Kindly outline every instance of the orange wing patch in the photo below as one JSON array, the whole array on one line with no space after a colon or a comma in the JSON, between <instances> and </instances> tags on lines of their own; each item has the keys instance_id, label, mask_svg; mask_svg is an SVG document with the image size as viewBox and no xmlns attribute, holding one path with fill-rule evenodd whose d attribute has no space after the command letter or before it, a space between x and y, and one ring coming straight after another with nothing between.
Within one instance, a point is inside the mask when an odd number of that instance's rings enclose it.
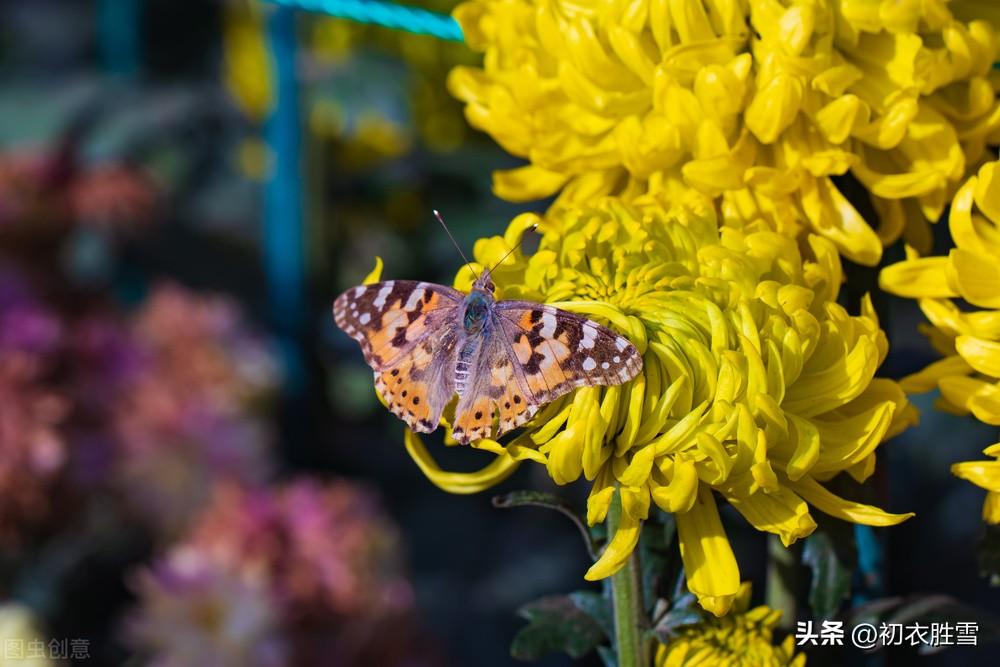
<instances>
[{"instance_id":1,"label":"orange wing patch","mask_svg":"<svg viewBox=\"0 0 1000 667\"><path fill-rule=\"evenodd\" d=\"M452 432L453 438L460 443L465 444L478 440L491 437L493 429L493 416L494 412L492 402L488 396L482 395L473 398L472 404L456 410L456 417Z\"/></svg>"},{"instance_id":2,"label":"orange wing patch","mask_svg":"<svg viewBox=\"0 0 1000 667\"><path fill-rule=\"evenodd\" d=\"M406 423L413 431L427 433L434 431L439 424L444 405L454 391L451 382L442 382L440 374L434 366L435 352L435 342L439 348L447 348L447 339L434 341L426 340L417 346L389 370L374 372L376 390L385 400L391 412Z\"/></svg>"},{"instance_id":3,"label":"orange wing patch","mask_svg":"<svg viewBox=\"0 0 1000 667\"><path fill-rule=\"evenodd\" d=\"M359 286L342 294L334 303L334 317L338 326L360 343L367 363L378 371L387 370L430 333L438 329L442 320L454 315L458 303L456 293L448 288L431 284L411 281L388 281L381 283Z\"/></svg>"},{"instance_id":4,"label":"orange wing patch","mask_svg":"<svg viewBox=\"0 0 1000 667\"><path fill-rule=\"evenodd\" d=\"M515 373L513 363L507 354L492 355L493 364L489 367L480 395L469 397L469 402L463 400L456 410L456 420L452 435L456 440L464 444L475 440L493 436L493 428L494 416L497 420L497 436L524 424L538 411L538 405L529 399Z\"/></svg>"},{"instance_id":5,"label":"orange wing patch","mask_svg":"<svg viewBox=\"0 0 1000 667\"><path fill-rule=\"evenodd\" d=\"M397 306L382 314L380 319L369 338L371 353L381 364L390 364L406 350L408 345L421 340L431 329L429 325L429 313L441 307L441 296L429 290L414 292L416 304L409 309L404 308L405 304L400 300Z\"/></svg>"}]
</instances>

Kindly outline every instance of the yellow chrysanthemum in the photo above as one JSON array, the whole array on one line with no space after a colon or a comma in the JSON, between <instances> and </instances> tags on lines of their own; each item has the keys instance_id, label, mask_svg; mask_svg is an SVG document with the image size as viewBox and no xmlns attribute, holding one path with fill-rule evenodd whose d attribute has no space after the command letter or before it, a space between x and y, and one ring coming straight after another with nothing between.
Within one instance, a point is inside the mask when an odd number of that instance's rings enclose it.
<instances>
[{"instance_id":1,"label":"yellow chrysanthemum","mask_svg":"<svg viewBox=\"0 0 1000 667\"><path fill-rule=\"evenodd\" d=\"M983 453L999 460L985 461L973 461L954 464L951 469L952 473L956 476L965 479L982 488L988 490L983 508L983 520L991 524L1000 524L1000 442L985 449Z\"/></svg>"},{"instance_id":2,"label":"yellow chrysanthemum","mask_svg":"<svg viewBox=\"0 0 1000 667\"><path fill-rule=\"evenodd\" d=\"M628 199L644 193L663 193L669 202L688 187L721 199L724 220L741 227L762 221L775 230L796 235L805 229L830 239L843 255L863 264L877 264L883 245L905 233L912 244L925 248L930 241L923 218L936 220L952 190L1000 127L999 81L990 73L1000 45L992 27L1000 24L1000 10L986 1L800 0L472 0L454 10L470 47L485 53L483 68L456 67L448 86L465 103L468 122L491 135L506 151L529 160L529 166L495 174L494 191L509 200L532 200L561 191L559 205L610 193ZM870 191L882 225L876 232L830 180L849 171Z\"/></svg>"},{"instance_id":3,"label":"yellow chrysanthemum","mask_svg":"<svg viewBox=\"0 0 1000 667\"><path fill-rule=\"evenodd\" d=\"M728 610L740 587L738 566L717 512L716 492L731 503L755 528L778 534L787 545L815 529L809 505L846 521L887 526L908 518L839 498L821 484L844 470L861 481L873 472L876 446L905 425L911 410L896 383L872 377L886 354L886 340L866 299L860 316L851 316L834 301L842 277L838 255L829 240L808 236L809 259L801 258L796 241L770 231L747 232L718 225L715 208L694 193L669 212L650 199L629 205L613 198L551 212L544 220L530 213L515 218L504 236L480 240L474 250L481 267L496 262L537 222L542 245L528 258L517 249L492 272L502 298L523 298L598 317L628 336L644 354L644 370L626 386L583 388L544 407L518 436L505 445L485 439L474 446L498 454L495 461L477 474L441 472L415 434L407 433L407 447L425 473L442 488L457 493L474 493L502 480L524 459L543 464L556 484L568 484L582 476L594 483L588 501L588 522L604 522L614 494L619 494L623 510L618 530L586 577L605 578L622 567L635 547L652 502L675 514L689 587L703 607L720 616ZM462 269L455 286L467 289L473 277L470 270Z\"/></svg>"},{"instance_id":4,"label":"yellow chrysanthemum","mask_svg":"<svg viewBox=\"0 0 1000 667\"><path fill-rule=\"evenodd\" d=\"M701 623L681 629L675 639L658 647L654 662L655 667L691 667L707 665L723 665L734 667L802 667L807 662L804 654L795 655L795 637L789 636L779 645L774 644L774 630L782 615L781 611L762 606L749 610L750 585L744 582L730 615L720 618L707 618Z\"/></svg>"},{"instance_id":5,"label":"yellow chrysanthemum","mask_svg":"<svg viewBox=\"0 0 1000 667\"><path fill-rule=\"evenodd\" d=\"M949 227L956 246L947 257L919 257L911 249L908 259L882 270L879 283L883 289L900 296L919 299L919 303L931 326L925 328L933 344L946 357L900 383L908 393L920 393L939 387L942 397L940 405L947 410L959 414L971 413L982 422L1000 426L1000 178L999 161L985 165L961 187L953 200L949 216ZM972 311L961 309L952 299L962 299L978 309Z\"/></svg>"}]
</instances>

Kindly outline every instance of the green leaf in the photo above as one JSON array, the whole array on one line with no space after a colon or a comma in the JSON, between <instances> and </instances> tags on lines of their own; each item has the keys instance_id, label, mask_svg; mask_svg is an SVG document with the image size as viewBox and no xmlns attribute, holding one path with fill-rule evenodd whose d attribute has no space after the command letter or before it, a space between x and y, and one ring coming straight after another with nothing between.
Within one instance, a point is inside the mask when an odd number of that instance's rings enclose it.
<instances>
[{"instance_id":1,"label":"green leaf","mask_svg":"<svg viewBox=\"0 0 1000 667\"><path fill-rule=\"evenodd\" d=\"M668 604L672 604L671 588L682 565L679 550L675 539L676 525L672 515L662 512L655 512L646 523L640 538L640 560L642 572L643 597L647 614L652 613L660 600L666 600Z\"/></svg>"},{"instance_id":2,"label":"green leaf","mask_svg":"<svg viewBox=\"0 0 1000 667\"><path fill-rule=\"evenodd\" d=\"M557 511L568 517L576 526L584 541L592 560L597 560L595 545L591 533L582 517L568 501L554 494L544 492L528 491L515 491L507 494L495 496L492 500L493 506L499 508L509 508L529 506L543 507Z\"/></svg>"},{"instance_id":3,"label":"green leaf","mask_svg":"<svg viewBox=\"0 0 1000 667\"><path fill-rule=\"evenodd\" d=\"M680 629L700 623L704 620L704 615L697 609L690 607L679 607L668 612L661 617L652 631L653 635L662 643L666 644L673 640L677 635Z\"/></svg>"},{"instance_id":4,"label":"green leaf","mask_svg":"<svg viewBox=\"0 0 1000 667\"><path fill-rule=\"evenodd\" d=\"M518 614L528 621L528 625L520 630L514 638L511 647L511 656L518 660L533 661L553 652L564 652L573 658L580 658L596 648L607 636L599 623L588 613L579 607L571 596L550 596L532 602L519 609ZM587 599L588 604L594 600Z\"/></svg>"},{"instance_id":5,"label":"green leaf","mask_svg":"<svg viewBox=\"0 0 1000 667\"><path fill-rule=\"evenodd\" d=\"M831 619L836 615L842 603L850 595L853 573L857 560L853 532L847 523L835 520L821 521L816 531L806 539L801 561L812 570L809 592L809 604L816 619Z\"/></svg>"},{"instance_id":6,"label":"green leaf","mask_svg":"<svg viewBox=\"0 0 1000 667\"><path fill-rule=\"evenodd\" d=\"M598 625L608 638L614 635L614 620L611 600L603 594L592 591L577 591L570 594L569 597L578 609L589 615Z\"/></svg>"}]
</instances>

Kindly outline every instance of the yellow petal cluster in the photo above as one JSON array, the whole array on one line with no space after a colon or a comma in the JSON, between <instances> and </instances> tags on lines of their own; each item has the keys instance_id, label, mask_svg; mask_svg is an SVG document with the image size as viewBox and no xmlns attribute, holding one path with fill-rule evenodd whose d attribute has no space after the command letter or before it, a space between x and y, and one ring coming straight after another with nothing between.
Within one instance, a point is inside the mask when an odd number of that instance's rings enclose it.
<instances>
[{"instance_id":1,"label":"yellow petal cluster","mask_svg":"<svg viewBox=\"0 0 1000 667\"><path fill-rule=\"evenodd\" d=\"M988 491L983 508L983 520L991 524L1000 524L1000 442L985 449L983 453L998 460L961 462L953 465L951 471L955 476L965 479Z\"/></svg>"},{"instance_id":2,"label":"yellow petal cluster","mask_svg":"<svg viewBox=\"0 0 1000 667\"><path fill-rule=\"evenodd\" d=\"M544 219L529 213L514 218L504 237L481 239L474 248L479 266L492 266L511 248L518 248L492 271L500 296L542 302L597 318L628 336L644 355L643 372L624 386L582 388L543 407L521 433L504 445L487 439L474 445L498 455L484 470L470 474L442 472L415 433L405 436L408 450L431 480L448 491L471 494L499 482L524 459L542 464L556 484L567 484L582 477L592 483L587 510L590 524L604 521L615 493L623 506L619 528L586 577L605 578L622 567L634 549L652 503L675 515L689 587L704 608L720 616L728 611L740 587L739 569L717 511L718 496L732 504L756 529L777 534L788 545L815 530L810 507L851 522L887 526L908 518L837 497L822 484L842 471L862 481L873 472L876 447L908 423L912 411L895 382L873 378L886 353L886 339L867 299L855 317L834 301L842 278L839 256L830 241L814 234L805 238L808 255L803 257L795 240L769 230L747 231L718 225L718 210L703 196L691 193L669 210L650 197L627 204L613 197L551 211ZM524 232L537 224L542 236L537 251L526 257L519 248ZM474 274L463 268L455 286L467 290Z\"/></svg>"},{"instance_id":3,"label":"yellow petal cluster","mask_svg":"<svg viewBox=\"0 0 1000 667\"><path fill-rule=\"evenodd\" d=\"M775 645L773 636L776 625L783 614L764 605L749 610L750 585L744 582L731 614L721 618L708 618L699 624L680 629L677 637L667 644L661 644L657 649L654 662L655 667L692 667L708 665L724 665L732 667L803 667L807 661L804 654L795 655L795 638L789 635L781 644Z\"/></svg>"},{"instance_id":4,"label":"yellow petal cluster","mask_svg":"<svg viewBox=\"0 0 1000 667\"><path fill-rule=\"evenodd\" d=\"M929 322L923 329L943 358L900 382L907 393L923 393L936 388L940 390L939 408L957 414L970 414L987 424L1000 425L1000 162L985 163L959 190L952 201L949 217L949 228L955 245L946 256L921 257L912 249L907 249L908 259L882 270L879 283L884 290L902 296L916 299ZM996 461L974 461L954 464L952 473L988 490L983 510L984 521L1000 524L1000 464ZM1000 456L1000 444L985 449L987 455ZM962 301L974 308L959 307Z\"/></svg>"},{"instance_id":5,"label":"yellow petal cluster","mask_svg":"<svg viewBox=\"0 0 1000 667\"><path fill-rule=\"evenodd\" d=\"M1000 161L986 164L960 188L952 203L949 216L949 226L955 246L946 257L920 257L911 249L907 260L885 268L880 275L880 286L885 290L900 296L919 299L919 304L931 326L923 328L944 358L902 381L903 388L909 393L920 393L940 388L942 407L957 414L972 414L982 422L1000 426ZM975 308L961 308L956 300L962 300Z\"/></svg>"},{"instance_id":6,"label":"yellow petal cluster","mask_svg":"<svg viewBox=\"0 0 1000 667\"><path fill-rule=\"evenodd\" d=\"M807 231L828 238L845 257L870 266L878 263L883 246L905 233L910 244L926 249L930 240L925 220L935 221L960 180L1000 135L999 79L990 73L1000 47L994 27L1000 25L998 6L989 1L900 0L470 0L454 10L470 47L485 54L482 68L457 67L448 79L451 92L466 103L466 119L530 165L494 174L494 191L506 199L525 202L562 191L557 205L612 194L628 199L647 193L661 193L670 201L691 187L720 200L725 221L738 227L766 223L771 229L794 235ZM849 173L868 190L881 223L876 230L842 194L834 180Z\"/></svg>"}]
</instances>

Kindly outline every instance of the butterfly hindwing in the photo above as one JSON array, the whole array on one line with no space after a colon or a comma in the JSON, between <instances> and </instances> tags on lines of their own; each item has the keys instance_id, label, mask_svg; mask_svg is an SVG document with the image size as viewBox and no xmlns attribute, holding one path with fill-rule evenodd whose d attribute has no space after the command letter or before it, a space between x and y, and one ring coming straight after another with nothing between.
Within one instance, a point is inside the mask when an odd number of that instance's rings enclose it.
<instances>
[{"instance_id":1,"label":"butterfly hindwing","mask_svg":"<svg viewBox=\"0 0 1000 667\"><path fill-rule=\"evenodd\" d=\"M334 317L337 325L360 344L367 363L376 371L387 370L431 333L456 320L463 295L455 290L441 285L414 281L387 281L353 288L338 297L334 305Z\"/></svg>"},{"instance_id":2,"label":"butterfly hindwing","mask_svg":"<svg viewBox=\"0 0 1000 667\"><path fill-rule=\"evenodd\" d=\"M374 373L376 389L385 400L391 412L404 421L415 432L431 432L438 426L443 409L455 391L454 376L455 332L453 327L446 326L427 336L394 363L392 367Z\"/></svg>"},{"instance_id":3,"label":"butterfly hindwing","mask_svg":"<svg viewBox=\"0 0 1000 667\"><path fill-rule=\"evenodd\" d=\"M583 316L546 305L527 302L502 301L497 304L497 314L534 403L541 404L549 402L580 386L604 385L608 386L622 384L634 378L642 368L642 359L634 345L623 336Z\"/></svg>"},{"instance_id":4,"label":"butterfly hindwing","mask_svg":"<svg viewBox=\"0 0 1000 667\"><path fill-rule=\"evenodd\" d=\"M518 366L505 342L501 331L493 330L480 344L469 378L468 384L456 408L452 435L455 440L464 444L483 438L492 437L493 425L497 421L498 435L509 431L525 423L537 412L539 405L531 400Z\"/></svg>"}]
</instances>

